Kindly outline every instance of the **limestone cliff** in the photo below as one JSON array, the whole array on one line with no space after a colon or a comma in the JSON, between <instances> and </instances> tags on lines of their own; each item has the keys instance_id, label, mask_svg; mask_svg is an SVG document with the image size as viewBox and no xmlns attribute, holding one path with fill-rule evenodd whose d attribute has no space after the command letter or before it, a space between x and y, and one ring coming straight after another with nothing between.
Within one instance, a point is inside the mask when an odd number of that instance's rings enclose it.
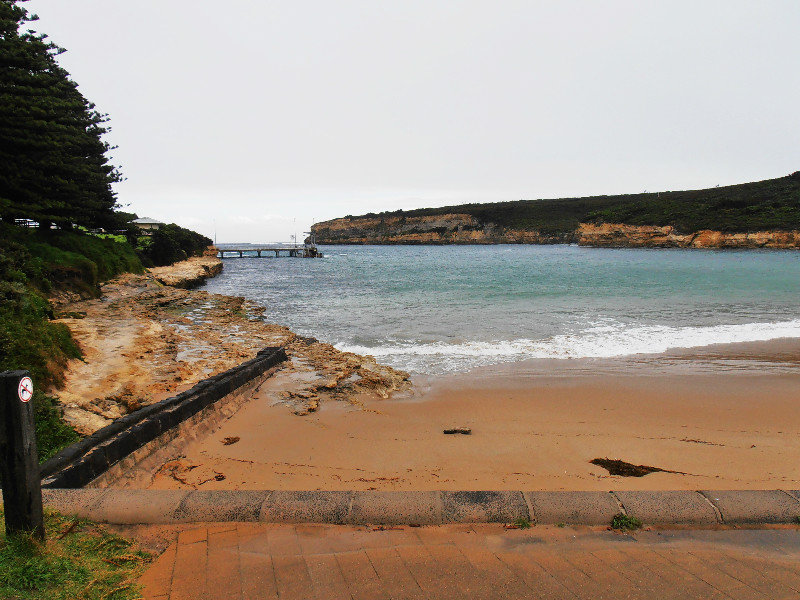
<instances>
[{"instance_id":1,"label":"limestone cliff","mask_svg":"<svg viewBox=\"0 0 800 600\"><path fill-rule=\"evenodd\" d=\"M318 243L323 244L505 244L509 243L538 244L571 243L578 240L573 233L551 235L532 230L522 230L497 226L491 223L482 224L473 216L468 214L450 213L430 216L406 216L382 215L371 217L347 217L315 224L312 229Z\"/></svg>"},{"instance_id":2,"label":"limestone cliff","mask_svg":"<svg viewBox=\"0 0 800 600\"><path fill-rule=\"evenodd\" d=\"M800 231L761 231L745 233L727 233L711 230L703 230L691 233L678 233L673 226L638 226L615 223L593 224L582 222L575 231L562 234L546 234L533 230L524 230L500 227L493 224L481 224L473 215L455 213L427 216L405 216L383 215L371 217L347 217L316 224L312 228L319 244L505 244L509 243L538 244L577 243L584 246L603 247L702 248L772 248L779 249L800 248Z\"/></svg>"},{"instance_id":3,"label":"limestone cliff","mask_svg":"<svg viewBox=\"0 0 800 600\"><path fill-rule=\"evenodd\" d=\"M800 170L789 175L772 179L705 189L565 198L487 202L349 216L316 224L311 228L320 244L489 244L518 243L533 244L578 243L589 246L753 248L800 248Z\"/></svg>"},{"instance_id":4,"label":"limestone cliff","mask_svg":"<svg viewBox=\"0 0 800 600\"><path fill-rule=\"evenodd\" d=\"M606 223L597 225L581 223L577 232L578 243L583 246L602 247L719 248L755 248L796 249L800 248L800 231L763 231L744 233L726 233L710 230L703 230L686 234L678 233L672 226L637 226Z\"/></svg>"}]
</instances>

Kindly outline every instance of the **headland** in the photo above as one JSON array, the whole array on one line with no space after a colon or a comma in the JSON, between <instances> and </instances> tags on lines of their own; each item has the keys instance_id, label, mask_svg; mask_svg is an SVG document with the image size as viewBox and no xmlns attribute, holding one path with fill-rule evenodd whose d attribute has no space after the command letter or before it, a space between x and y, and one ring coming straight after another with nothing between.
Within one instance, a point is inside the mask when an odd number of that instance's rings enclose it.
<instances>
[{"instance_id":1,"label":"headland","mask_svg":"<svg viewBox=\"0 0 800 600\"><path fill-rule=\"evenodd\" d=\"M697 190L587 197L497 202L396 211L344 217L315 224L311 229L320 244L553 244L570 243L601 247L700 248L800 248L800 171L787 176L770 180Z\"/></svg>"}]
</instances>

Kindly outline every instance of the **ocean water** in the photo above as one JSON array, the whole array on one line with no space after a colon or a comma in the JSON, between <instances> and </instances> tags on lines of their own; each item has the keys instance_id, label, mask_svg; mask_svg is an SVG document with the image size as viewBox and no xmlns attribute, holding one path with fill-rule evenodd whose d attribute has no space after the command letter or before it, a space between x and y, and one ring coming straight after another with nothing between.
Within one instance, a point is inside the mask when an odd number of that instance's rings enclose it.
<instances>
[{"instance_id":1,"label":"ocean water","mask_svg":"<svg viewBox=\"0 0 800 600\"><path fill-rule=\"evenodd\" d=\"M476 367L535 358L610 358L724 343L800 337L800 253L793 251L720 251L657 249L601 249L562 245L547 246L501 245L489 246L323 246L324 259L226 258L223 273L206 284L207 291L248 297L266 307L265 320L284 324L301 334L314 336L343 350L374 355L384 363L419 374L435 375L466 371Z\"/></svg>"}]
</instances>

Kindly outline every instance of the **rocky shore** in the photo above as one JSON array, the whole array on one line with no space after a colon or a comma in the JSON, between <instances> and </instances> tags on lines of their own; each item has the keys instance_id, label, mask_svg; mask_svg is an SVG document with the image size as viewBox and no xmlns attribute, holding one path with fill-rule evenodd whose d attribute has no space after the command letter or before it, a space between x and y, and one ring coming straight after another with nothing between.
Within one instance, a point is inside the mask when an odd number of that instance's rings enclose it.
<instances>
[{"instance_id":1,"label":"rocky shore","mask_svg":"<svg viewBox=\"0 0 800 600\"><path fill-rule=\"evenodd\" d=\"M202 257L192 257L187 260L169 266L150 269L150 273L160 284L185 289L193 289L202 285L205 280L221 273L223 268L222 261L216 257L217 252L216 248L210 248Z\"/></svg>"},{"instance_id":2,"label":"rocky shore","mask_svg":"<svg viewBox=\"0 0 800 600\"><path fill-rule=\"evenodd\" d=\"M222 271L222 262L209 252L206 256L155 269L144 275L126 274L104 284L101 298L85 300L67 296L53 299L55 312L66 317L58 320L67 325L83 350L83 359L70 361L63 388L50 392L59 398L64 410L64 419L82 434L89 434L133 410L183 391L203 379L251 358L264 346L285 346L291 359L282 370L290 374L281 395L291 414L304 415L315 411L326 401L358 402L361 394L386 399L393 391L409 387L408 374L380 365L371 357L342 352L325 343L299 336L283 326L270 323L264 308L239 297L224 296L190 289Z\"/></svg>"},{"instance_id":3,"label":"rocky shore","mask_svg":"<svg viewBox=\"0 0 800 600\"><path fill-rule=\"evenodd\" d=\"M601 224L581 223L575 231L553 234L534 230L518 229L497 226L491 223L481 224L473 215L453 213L451 214L413 217L385 215L370 217L342 218L315 224L312 229L319 244L375 244L382 245L405 244L549 244L572 243L593 247L708 248L757 248L800 249L800 231L762 231L742 233L728 233L706 229L690 233L679 233L674 227L645 226L605 223Z\"/></svg>"}]
</instances>

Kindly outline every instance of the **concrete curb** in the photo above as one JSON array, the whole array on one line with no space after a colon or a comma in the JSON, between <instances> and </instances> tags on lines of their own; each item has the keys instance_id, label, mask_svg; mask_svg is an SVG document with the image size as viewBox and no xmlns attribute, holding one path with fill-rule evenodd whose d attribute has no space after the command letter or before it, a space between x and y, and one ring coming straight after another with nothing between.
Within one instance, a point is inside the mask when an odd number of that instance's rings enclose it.
<instances>
[{"instance_id":1,"label":"concrete curb","mask_svg":"<svg viewBox=\"0 0 800 600\"><path fill-rule=\"evenodd\" d=\"M669 525L689 525L797 523L800 516L800 500L795 493L779 490L704 491L551 492L491 491L411 491L407 492L223 490L217 491L182 490L146 490L107 488L103 489L43 489L45 505L60 512L109 523L128 524L163 524L196 522L247 521L290 523L425 525L452 523L511 522L522 518L536 524L608 525L614 515L621 512L650 524Z\"/></svg>"},{"instance_id":2,"label":"concrete curb","mask_svg":"<svg viewBox=\"0 0 800 600\"><path fill-rule=\"evenodd\" d=\"M615 496L620 500L627 514L632 515L646 523L657 524L712 525L721 522L718 518L713 504L698 492L672 491L628 491L626 492L615 492Z\"/></svg>"},{"instance_id":3,"label":"concrete curb","mask_svg":"<svg viewBox=\"0 0 800 600\"><path fill-rule=\"evenodd\" d=\"M606 525L610 523L614 515L625 511L610 492L594 491L549 492L525 492L534 513L531 517L531 521L540 524L560 524Z\"/></svg>"},{"instance_id":4,"label":"concrete curb","mask_svg":"<svg viewBox=\"0 0 800 600\"><path fill-rule=\"evenodd\" d=\"M728 523L780 523L795 522L799 518L798 509L800 502L796 497L782 490L751 490L745 494L734 491L705 491L699 492L718 508L723 522Z\"/></svg>"}]
</instances>

